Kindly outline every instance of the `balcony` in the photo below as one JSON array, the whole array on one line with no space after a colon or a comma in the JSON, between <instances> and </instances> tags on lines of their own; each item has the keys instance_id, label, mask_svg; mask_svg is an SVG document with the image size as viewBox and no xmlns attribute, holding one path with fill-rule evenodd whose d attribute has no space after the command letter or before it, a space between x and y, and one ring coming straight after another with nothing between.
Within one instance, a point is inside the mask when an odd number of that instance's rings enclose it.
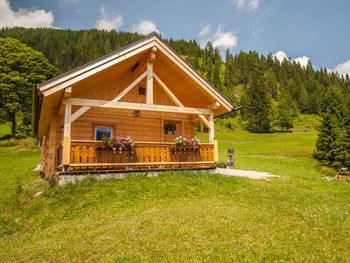
<instances>
[{"instance_id":1,"label":"balcony","mask_svg":"<svg viewBox=\"0 0 350 263\"><path fill-rule=\"evenodd\" d=\"M116 171L142 170L186 169L206 169L214 167L214 144L206 143L200 144L198 149L194 150L191 146L179 147L174 143L160 142L136 142L133 150L114 151L110 149L106 149L105 145L100 141L72 140L70 144L70 162L69 166L63 167L62 162L62 143L58 148L58 172L85 172Z\"/></svg>"}]
</instances>

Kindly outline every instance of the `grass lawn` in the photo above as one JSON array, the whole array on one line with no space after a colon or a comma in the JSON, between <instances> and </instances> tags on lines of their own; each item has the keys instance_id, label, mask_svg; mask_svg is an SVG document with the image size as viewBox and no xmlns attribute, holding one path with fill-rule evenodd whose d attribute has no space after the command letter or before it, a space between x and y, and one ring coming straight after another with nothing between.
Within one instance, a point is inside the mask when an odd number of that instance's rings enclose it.
<instances>
[{"instance_id":1,"label":"grass lawn","mask_svg":"<svg viewBox=\"0 0 350 263\"><path fill-rule=\"evenodd\" d=\"M39 152L20 146L0 147L0 262L73 262L92 261L115 262L210 262L244 261L248 262L265 261L330 262L348 262L350 257L350 183L323 180L316 161L311 158L316 136L316 132L253 134L243 131L217 131L216 136L220 142L220 159L225 160L227 147L235 147L236 167L243 169L252 169L271 172L283 177L267 181L259 181L242 178L217 176L208 174L166 173L156 177L138 176L124 179L96 182L90 178L78 184L51 188L32 171L39 160ZM39 197L33 195L40 191L44 192Z\"/></svg>"},{"instance_id":2,"label":"grass lawn","mask_svg":"<svg viewBox=\"0 0 350 263\"><path fill-rule=\"evenodd\" d=\"M0 137L4 137L3 136L11 134L11 127L7 124L4 124L0 125Z\"/></svg>"}]
</instances>

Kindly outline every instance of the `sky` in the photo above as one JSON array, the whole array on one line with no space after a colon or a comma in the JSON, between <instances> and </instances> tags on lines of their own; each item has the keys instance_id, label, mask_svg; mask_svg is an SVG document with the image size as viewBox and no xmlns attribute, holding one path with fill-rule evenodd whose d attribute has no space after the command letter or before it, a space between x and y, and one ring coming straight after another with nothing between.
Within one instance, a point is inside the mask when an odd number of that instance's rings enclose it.
<instances>
[{"instance_id":1,"label":"sky","mask_svg":"<svg viewBox=\"0 0 350 263\"><path fill-rule=\"evenodd\" d=\"M276 54L277 59L286 59L294 60L303 65L310 59L315 68L325 67L329 70L336 71L340 74L350 73L350 0L206 0L105 0L101 1L95 0L0 0L0 27L22 26L27 27L48 27L78 29L96 28L110 30L132 31L144 34L156 31L165 38L182 39L194 39L203 46L209 41L223 52L229 48L234 55L241 50L246 51L254 50L262 54Z\"/></svg>"}]
</instances>

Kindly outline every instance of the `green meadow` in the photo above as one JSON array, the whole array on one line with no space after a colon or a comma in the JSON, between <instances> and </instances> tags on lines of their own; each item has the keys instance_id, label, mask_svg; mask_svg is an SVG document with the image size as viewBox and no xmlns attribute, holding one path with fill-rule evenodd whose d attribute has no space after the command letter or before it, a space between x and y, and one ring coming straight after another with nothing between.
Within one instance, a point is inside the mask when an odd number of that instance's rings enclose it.
<instances>
[{"instance_id":1,"label":"green meadow","mask_svg":"<svg viewBox=\"0 0 350 263\"><path fill-rule=\"evenodd\" d=\"M154 176L130 176L125 179L99 181L89 178L77 184L70 184L63 187L51 186L32 171L39 161L39 153L31 139L18 140L15 145L2 143L0 149L0 262L211 262L348 262L350 257L350 184L345 181L325 181L317 161L312 158L317 133L311 129L284 133L254 134L239 130L233 131L222 129L216 132L220 150L220 160L226 160L227 147L235 148L236 168L270 172L281 177L268 180L254 180L243 178L219 176L207 173L169 172Z\"/></svg>"}]
</instances>

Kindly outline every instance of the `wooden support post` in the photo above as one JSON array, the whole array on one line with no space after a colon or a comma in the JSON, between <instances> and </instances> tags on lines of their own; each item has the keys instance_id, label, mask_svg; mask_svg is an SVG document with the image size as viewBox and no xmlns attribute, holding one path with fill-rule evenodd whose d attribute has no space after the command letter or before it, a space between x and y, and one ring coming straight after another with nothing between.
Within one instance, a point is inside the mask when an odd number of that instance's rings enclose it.
<instances>
[{"instance_id":1,"label":"wooden support post","mask_svg":"<svg viewBox=\"0 0 350 263\"><path fill-rule=\"evenodd\" d=\"M201 138L201 142L203 142L203 131L204 129L203 124L204 123L200 122L200 126Z\"/></svg>"},{"instance_id":2,"label":"wooden support post","mask_svg":"<svg viewBox=\"0 0 350 263\"><path fill-rule=\"evenodd\" d=\"M209 117L209 143L213 143L214 141L215 136L214 129L214 115L212 114L210 114Z\"/></svg>"},{"instance_id":3,"label":"wooden support post","mask_svg":"<svg viewBox=\"0 0 350 263\"><path fill-rule=\"evenodd\" d=\"M214 140L214 161L217 162L218 162L219 158L218 145L218 141L216 140Z\"/></svg>"},{"instance_id":4,"label":"wooden support post","mask_svg":"<svg viewBox=\"0 0 350 263\"><path fill-rule=\"evenodd\" d=\"M146 104L153 104L153 63L148 61L147 64L147 76L146 93Z\"/></svg>"},{"instance_id":5,"label":"wooden support post","mask_svg":"<svg viewBox=\"0 0 350 263\"><path fill-rule=\"evenodd\" d=\"M185 137L185 131L184 122L182 119L181 124L181 136L184 137Z\"/></svg>"},{"instance_id":6,"label":"wooden support post","mask_svg":"<svg viewBox=\"0 0 350 263\"><path fill-rule=\"evenodd\" d=\"M161 141L164 142L164 120L162 117L161 122Z\"/></svg>"},{"instance_id":7,"label":"wooden support post","mask_svg":"<svg viewBox=\"0 0 350 263\"><path fill-rule=\"evenodd\" d=\"M56 171L56 146L57 122L57 118L53 118L51 121L49 129L48 141L47 156L47 161L48 159L47 166L47 171L44 171L46 176L51 177L55 175Z\"/></svg>"},{"instance_id":8,"label":"wooden support post","mask_svg":"<svg viewBox=\"0 0 350 263\"><path fill-rule=\"evenodd\" d=\"M64 169L67 169L67 165L68 167L70 163L71 141L71 121L70 123L71 115L71 105L66 103L65 108L64 125L64 129L63 146L62 150L63 154L62 158L62 162Z\"/></svg>"},{"instance_id":9,"label":"wooden support post","mask_svg":"<svg viewBox=\"0 0 350 263\"><path fill-rule=\"evenodd\" d=\"M146 93L146 104L153 104L153 61L155 60L156 56L157 49L158 48L154 47L151 49L151 53L148 59L147 64L147 74Z\"/></svg>"}]
</instances>

